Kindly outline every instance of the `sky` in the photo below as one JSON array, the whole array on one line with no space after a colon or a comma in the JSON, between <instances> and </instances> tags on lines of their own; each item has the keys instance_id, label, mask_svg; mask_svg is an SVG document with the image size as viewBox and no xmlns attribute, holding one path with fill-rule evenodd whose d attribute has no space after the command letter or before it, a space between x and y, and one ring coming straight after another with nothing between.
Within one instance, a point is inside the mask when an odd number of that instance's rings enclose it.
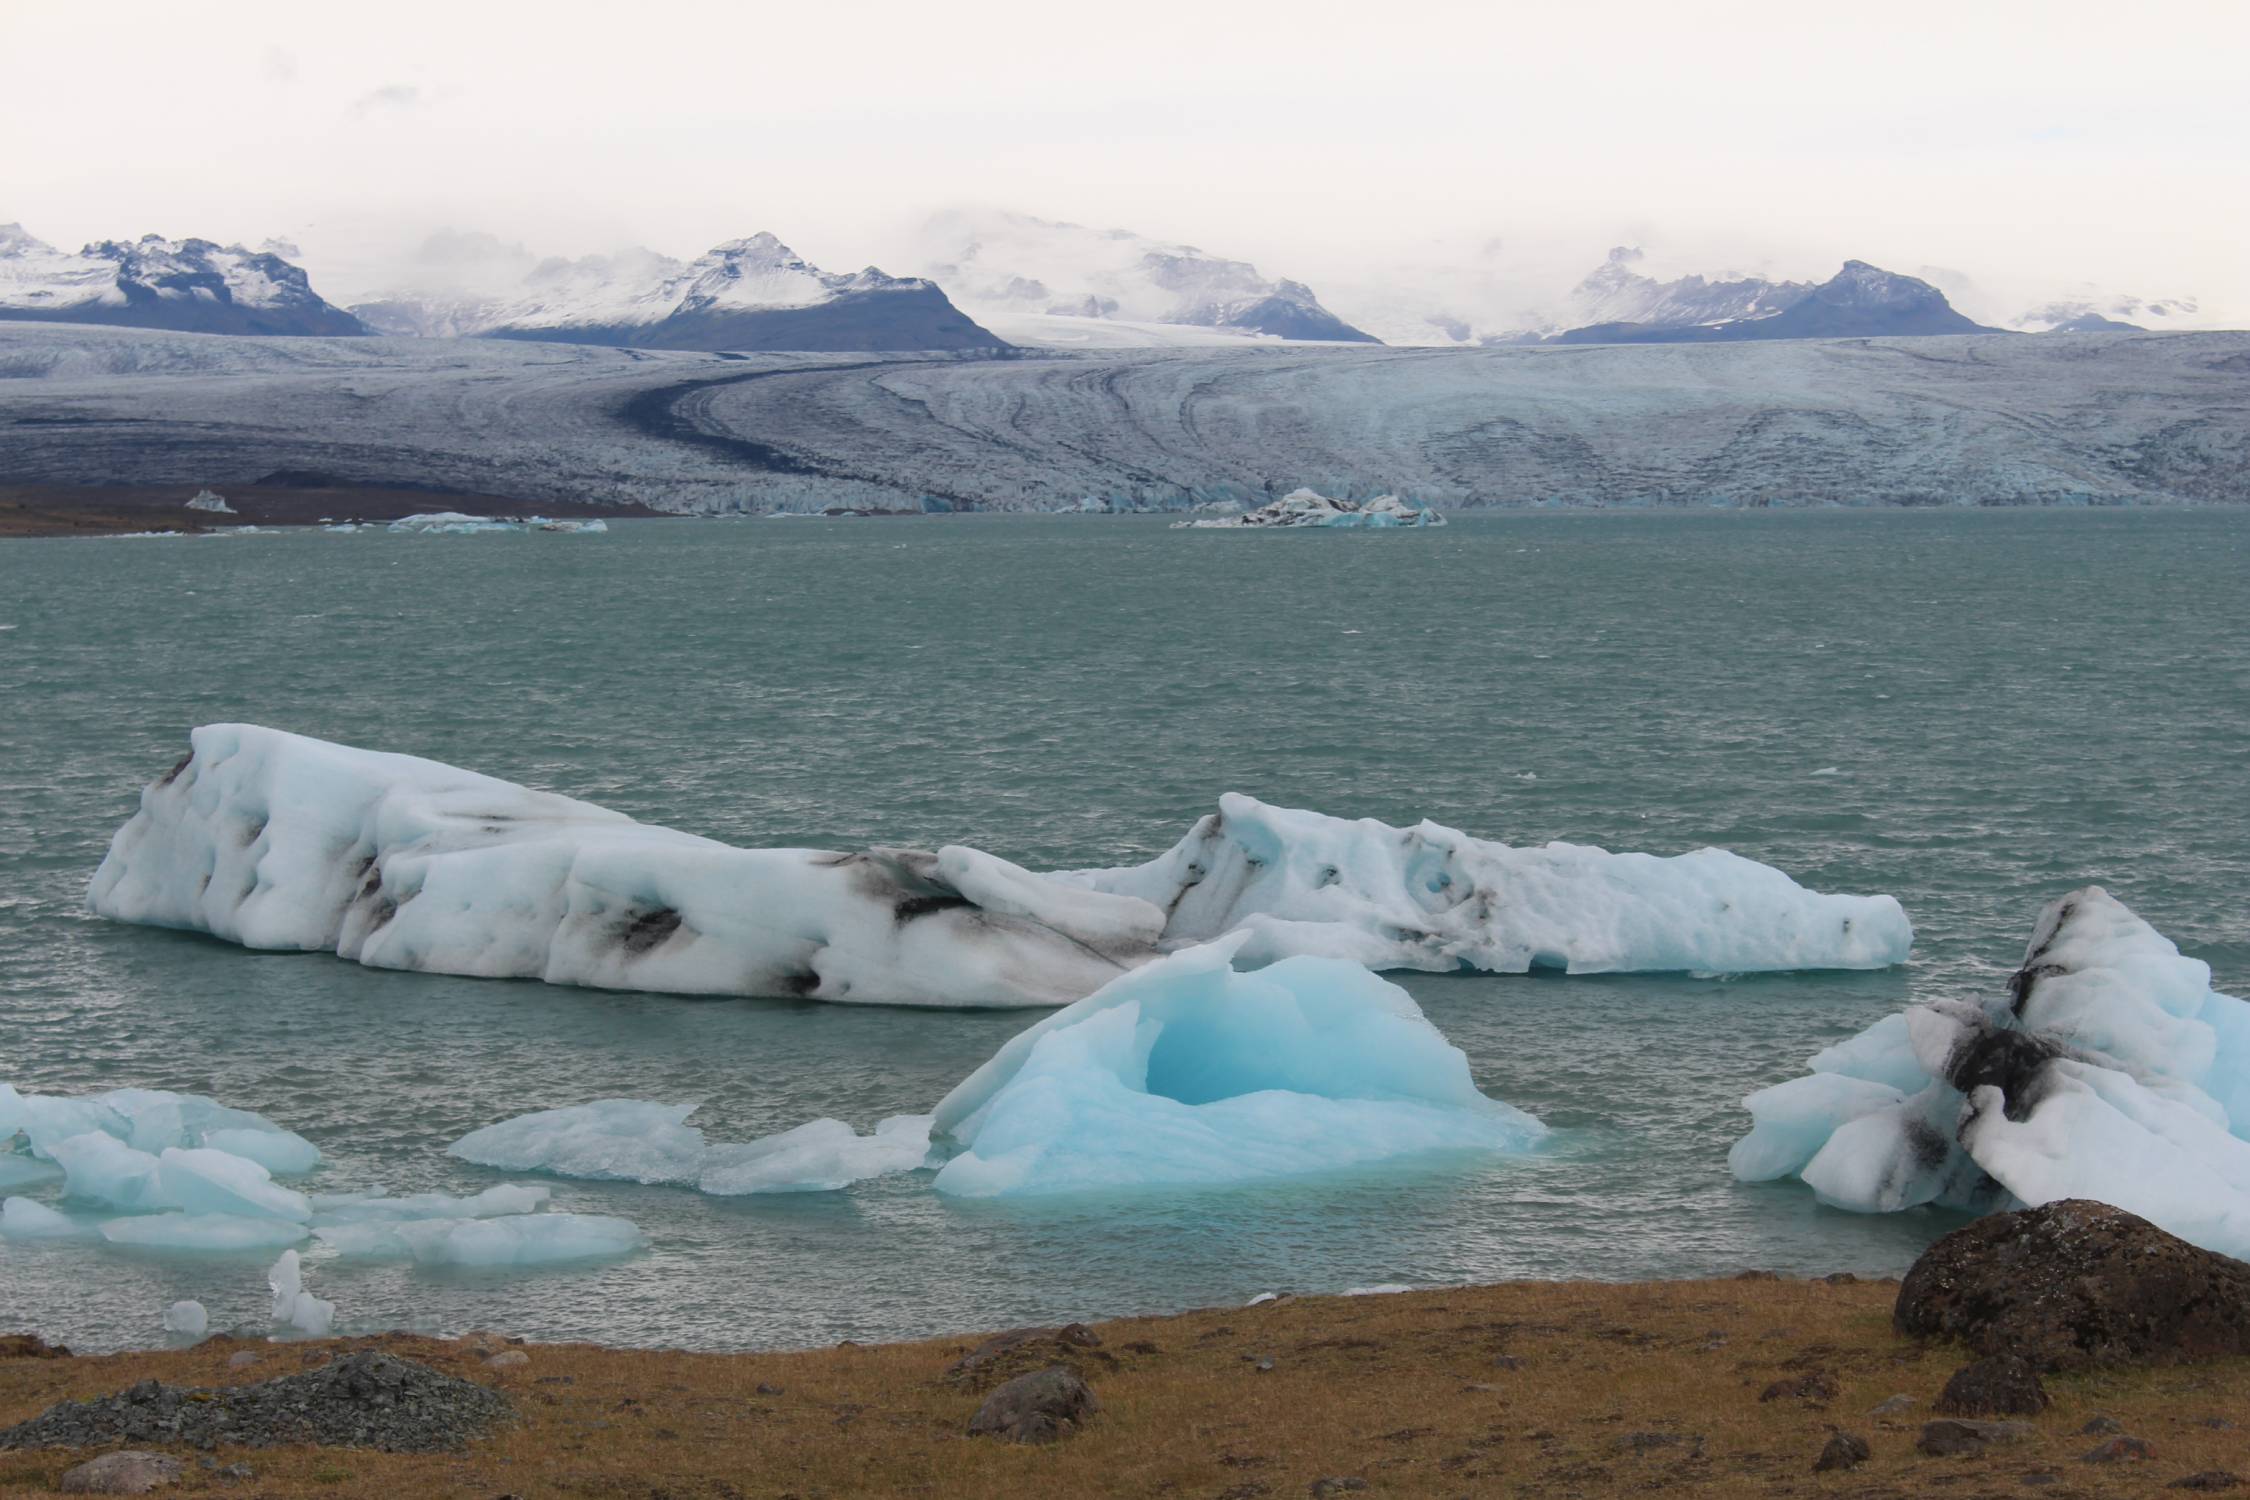
<instances>
[{"instance_id":1,"label":"sky","mask_svg":"<svg viewBox=\"0 0 2250 1500\"><path fill-rule=\"evenodd\" d=\"M410 246L438 227L491 231L545 253L584 254L639 243L679 256L768 228L820 265L849 269L899 256L918 217L953 204L990 205L1188 242L1312 283L1326 297L1499 301L1574 281L1614 244L1640 244L1656 272L1737 270L1826 277L1846 257L1947 277L1994 308L2082 285L2147 297L2197 296L2209 320L2250 325L2250 0L1889 3L1358 3L1140 0L1121 8L964 0L948 4L603 3L397 0L380 8L235 0L222 10L106 0L99 23L50 0L0 0L0 214L60 246L145 233L301 244L318 290L344 302L378 289Z\"/></svg>"}]
</instances>

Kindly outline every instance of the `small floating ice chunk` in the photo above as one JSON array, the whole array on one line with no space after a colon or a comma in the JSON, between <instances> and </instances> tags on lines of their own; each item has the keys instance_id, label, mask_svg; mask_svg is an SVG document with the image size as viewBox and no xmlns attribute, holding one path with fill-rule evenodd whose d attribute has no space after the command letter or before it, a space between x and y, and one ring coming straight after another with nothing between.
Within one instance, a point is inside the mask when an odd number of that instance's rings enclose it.
<instances>
[{"instance_id":1,"label":"small floating ice chunk","mask_svg":"<svg viewBox=\"0 0 2250 1500\"><path fill-rule=\"evenodd\" d=\"M746 1144L711 1146L696 1184L706 1193L725 1195L836 1190L873 1177L920 1169L930 1156L930 1115L900 1115L881 1120L871 1135L859 1135L844 1121L823 1118Z\"/></svg>"},{"instance_id":2,"label":"small floating ice chunk","mask_svg":"<svg viewBox=\"0 0 2250 1500\"><path fill-rule=\"evenodd\" d=\"M268 1274L268 1284L272 1294L272 1317L274 1322L290 1326L311 1337L326 1337L332 1329L336 1308L334 1303L316 1297L304 1289L301 1266L297 1250L284 1250Z\"/></svg>"},{"instance_id":3,"label":"small floating ice chunk","mask_svg":"<svg viewBox=\"0 0 2250 1500\"><path fill-rule=\"evenodd\" d=\"M209 1325L208 1313L203 1304L194 1300L182 1300L171 1303L163 1315L163 1327L167 1332L199 1338L207 1332Z\"/></svg>"},{"instance_id":4,"label":"small floating ice chunk","mask_svg":"<svg viewBox=\"0 0 2250 1500\"><path fill-rule=\"evenodd\" d=\"M269 1171L257 1162L219 1150L167 1148L159 1159L159 1182L166 1202L192 1213L261 1217L303 1223L313 1213L305 1195L273 1183Z\"/></svg>"},{"instance_id":5,"label":"small floating ice chunk","mask_svg":"<svg viewBox=\"0 0 2250 1500\"><path fill-rule=\"evenodd\" d=\"M335 1224L408 1219L475 1219L536 1212L544 1208L552 1195L550 1187L501 1183L471 1196L462 1197L431 1192L395 1197L373 1194L344 1194L314 1195L311 1200L318 1228Z\"/></svg>"},{"instance_id":6,"label":"small floating ice chunk","mask_svg":"<svg viewBox=\"0 0 2250 1500\"><path fill-rule=\"evenodd\" d=\"M26 1155L0 1152L0 1194L23 1187L40 1186L59 1181L62 1176L61 1169L51 1162Z\"/></svg>"},{"instance_id":7,"label":"small floating ice chunk","mask_svg":"<svg viewBox=\"0 0 2250 1500\"><path fill-rule=\"evenodd\" d=\"M221 495L207 488L203 488L185 503L188 509L205 513L232 515L238 513Z\"/></svg>"},{"instance_id":8,"label":"small floating ice chunk","mask_svg":"<svg viewBox=\"0 0 2250 1500\"><path fill-rule=\"evenodd\" d=\"M447 1153L468 1162L514 1171L536 1170L595 1180L621 1180L652 1184L693 1182L700 1176L707 1147L702 1131L684 1123L697 1103L674 1105L627 1099L608 1099L527 1114L475 1130L449 1146Z\"/></svg>"},{"instance_id":9,"label":"small floating ice chunk","mask_svg":"<svg viewBox=\"0 0 2250 1500\"><path fill-rule=\"evenodd\" d=\"M569 1213L532 1213L480 1219L415 1219L373 1220L316 1227L317 1238L341 1258L412 1261L417 1264L468 1267L522 1267L614 1258L630 1254L645 1245L645 1235L629 1220L612 1216Z\"/></svg>"},{"instance_id":10,"label":"small floating ice chunk","mask_svg":"<svg viewBox=\"0 0 2250 1500\"><path fill-rule=\"evenodd\" d=\"M16 1196L0 1201L0 1238L23 1241L90 1238L97 1232L49 1206L28 1198Z\"/></svg>"},{"instance_id":11,"label":"small floating ice chunk","mask_svg":"<svg viewBox=\"0 0 2250 1500\"><path fill-rule=\"evenodd\" d=\"M277 1219L219 1214L155 1213L112 1219L100 1224L101 1238L115 1245L153 1251L224 1252L278 1249L302 1241L308 1233L304 1225Z\"/></svg>"},{"instance_id":12,"label":"small floating ice chunk","mask_svg":"<svg viewBox=\"0 0 2250 1500\"><path fill-rule=\"evenodd\" d=\"M963 1196L1023 1195L1135 1187L1222 1184L1316 1174L1416 1156L1526 1152L1546 1133L1539 1121L1476 1090L1465 1054L1447 1042L1404 991L1351 964L1315 958L1291 958L1254 973L1235 973L1230 961L1249 939L1240 934L1159 960L1025 1030L946 1097L935 1111L935 1130L961 1148L936 1177L937 1190Z\"/></svg>"}]
</instances>

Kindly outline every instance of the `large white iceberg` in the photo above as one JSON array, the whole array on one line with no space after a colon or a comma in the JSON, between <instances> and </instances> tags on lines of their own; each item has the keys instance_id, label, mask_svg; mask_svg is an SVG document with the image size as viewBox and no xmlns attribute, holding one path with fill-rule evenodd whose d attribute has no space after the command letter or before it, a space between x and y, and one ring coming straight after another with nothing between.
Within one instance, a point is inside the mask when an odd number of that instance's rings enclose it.
<instances>
[{"instance_id":1,"label":"large white iceberg","mask_svg":"<svg viewBox=\"0 0 2250 1500\"><path fill-rule=\"evenodd\" d=\"M1530 849L1479 839L1430 821L1406 828L1277 807L1229 793L1176 846L1143 866L1064 873L1056 878L1148 903L1167 914L1161 940L1170 945L1203 942L1240 928L1252 934L1241 959L1259 963L1302 954L1348 959L1373 969L1605 972L1638 971L1741 973L1804 969L1870 969L1903 962L1912 946L1912 927L1895 898L1812 893L1775 868L1711 847L1667 858L1557 842Z\"/></svg>"},{"instance_id":2,"label":"large white iceberg","mask_svg":"<svg viewBox=\"0 0 2250 1500\"><path fill-rule=\"evenodd\" d=\"M1431 508L1416 506L1391 493L1363 502L1328 498L1309 488L1300 488L1277 500L1240 514L1173 522L1173 529L1279 529L1298 528L1353 529L1427 528L1447 525L1445 515Z\"/></svg>"},{"instance_id":3,"label":"large white iceberg","mask_svg":"<svg viewBox=\"0 0 2250 1500\"><path fill-rule=\"evenodd\" d=\"M1894 899L1811 893L1779 871L1713 848L1665 859L1564 844L1518 850L1426 822L1410 829L1279 809L1231 793L1170 852L1139 867L1039 874L967 846L851 852L736 848L423 759L354 749L250 725L197 728L190 756L148 788L93 879L88 901L105 917L203 931L255 948L333 951L371 966L681 993L800 996L831 1001L959 1006L1067 1005L1157 955L1249 926L1248 962L1305 954L1350 958L1375 968L1743 971L1883 967L1906 957L1912 930Z\"/></svg>"},{"instance_id":4,"label":"large white iceberg","mask_svg":"<svg viewBox=\"0 0 2250 1500\"><path fill-rule=\"evenodd\" d=\"M1325 1173L1432 1154L1521 1152L1546 1133L1537 1120L1476 1090L1465 1055L1431 1025L1404 991L1348 962L1297 956L1252 973L1235 973L1230 962L1250 938L1240 934L1150 964L1020 1033L937 1105L933 1134L958 1151L936 1175L938 1191L977 1197L1233 1183Z\"/></svg>"},{"instance_id":5,"label":"large white iceberg","mask_svg":"<svg viewBox=\"0 0 2250 1500\"><path fill-rule=\"evenodd\" d=\"M2212 989L2209 965L2189 957L2102 888L2089 885L2046 906L2007 992L1982 1003L1944 1001L1915 1006L1812 1058L1809 1074L1749 1096L1754 1129L1731 1150L1730 1166L1743 1181L1799 1177L1827 1204L1860 1211L1891 1211L1927 1204L1989 1210L2079 1196L2115 1204L2205 1247L2250 1260L2250 1003Z\"/></svg>"},{"instance_id":6,"label":"large white iceberg","mask_svg":"<svg viewBox=\"0 0 2250 1500\"><path fill-rule=\"evenodd\" d=\"M215 724L194 731L192 756L144 791L140 812L120 829L90 888L91 907L107 917L205 931L259 949L331 950L371 966L683 993L791 995L831 1000L971 1006L1058 1004L1079 997L1146 956L1161 915L1132 902L1054 890L976 851L835 853L802 849L746 850L635 821L613 811L413 757L364 751L252 726Z\"/></svg>"},{"instance_id":7,"label":"large white iceberg","mask_svg":"<svg viewBox=\"0 0 2250 1500\"><path fill-rule=\"evenodd\" d=\"M511 1170L535 1170L582 1178L685 1185L718 1195L834 1190L868 1178L921 1168L929 1152L929 1116L896 1116L881 1122L872 1134L862 1136L841 1120L822 1119L746 1143L713 1143L686 1121L698 1105L609 1099L522 1115L469 1133L447 1149L465 1161Z\"/></svg>"}]
</instances>

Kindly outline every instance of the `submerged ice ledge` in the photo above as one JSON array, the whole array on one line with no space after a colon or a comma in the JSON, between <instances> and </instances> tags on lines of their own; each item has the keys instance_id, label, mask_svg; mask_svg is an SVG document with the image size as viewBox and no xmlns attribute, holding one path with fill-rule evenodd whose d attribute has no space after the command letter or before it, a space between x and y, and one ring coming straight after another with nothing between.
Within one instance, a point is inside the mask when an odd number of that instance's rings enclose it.
<instances>
[{"instance_id":1,"label":"submerged ice ledge","mask_svg":"<svg viewBox=\"0 0 2250 1500\"><path fill-rule=\"evenodd\" d=\"M1731 1150L1730 1166L1746 1182L1798 1177L1826 1204L1864 1212L1894 1211L1927 1204L1984 1211L2083 1197L2117 1205L2205 1248L2250 1260L2250 1003L2213 989L2211 972L2097 885L2051 902L2040 914L2023 961L2002 994L1980 1003L1940 1001L1911 1007L1812 1057L1808 1074L1749 1096L1754 1129Z\"/></svg>"},{"instance_id":2,"label":"submerged ice ledge","mask_svg":"<svg viewBox=\"0 0 2250 1500\"><path fill-rule=\"evenodd\" d=\"M1145 865L1041 875L967 846L851 852L736 848L432 761L347 747L257 726L222 723L193 731L191 755L143 791L140 809L117 833L88 893L93 911L120 920L203 931L253 948L333 952L375 967L691 994L792 996L832 1001L965 1007L1063 1006L1166 952L1246 928L1250 963L1306 954L1349 959L1375 968L1723 972L1886 967L1907 957L1912 929L1893 898L1812 893L1778 870L1715 848L1666 858L1557 843L1522 850L1426 822L1408 829L1282 809L1231 793L1172 850Z\"/></svg>"}]
</instances>

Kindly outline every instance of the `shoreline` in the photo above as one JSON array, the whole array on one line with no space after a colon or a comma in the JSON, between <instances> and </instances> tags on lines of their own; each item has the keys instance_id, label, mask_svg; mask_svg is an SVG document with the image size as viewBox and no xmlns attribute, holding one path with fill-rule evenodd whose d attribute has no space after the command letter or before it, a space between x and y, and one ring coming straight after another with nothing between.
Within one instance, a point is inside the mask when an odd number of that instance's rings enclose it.
<instances>
[{"instance_id":1,"label":"shoreline","mask_svg":"<svg viewBox=\"0 0 2250 1500\"><path fill-rule=\"evenodd\" d=\"M204 534L251 526L263 528L309 528L332 523L384 524L413 514L456 510L493 518L519 520L534 516L571 520L663 518L673 514L630 502L531 502L487 494L401 485L264 482L211 486L234 509L232 515L190 511L186 502L206 485L191 481L175 484L94 485L0 484L0 539L127 535L137 533Z\"/></svg>"},{"instance_id":2,"label":"shoreline","mask_svg":"<svg viewBox=\"0 0 2250 1500\"><path fill-rule=\"evenodd\" d=\"M705 1354L401 1334L281 1344L217 1337L187 1349L59 1359L0 1358L0 1427L28 1419L56 1401L110 1393L151 1377L186 1386L242 1385L301 1372L354 1349L376 1348L503 1391L522 1419L460 1452L412 1455L343 1448L170 1448L187 1465L183 1493L463 1496L1170 1495L1231 1497L1378 1494L1570 1496L1640 1491L1696 1495L1997 1493L2045 1483L2057 1494L2142 1494L2191 1475L2250 1468L2250 1434L2233 1425L2250 1405L2250 1360L2048 1377L2053 1405L2008 1441L1966 1456L1931 1457L1916 1448L1933 1399L1968 1352L1893 1332L1894 1280L1785 1280L1754 1272L1730 1280L1638 1283L1522 1282L1350 1297L1307 1297L1046 1330L797 1351ZM1081 1429L1046 1447L966 1435L971 1416L999 1383L1059 1364L1077 1369L1102 1405ZM40 1493L91 1450L0 1450L0 1491ZM1836 1429L1865 1438L1872 1456L1849 1474L1814 1475L1814 1462ZM2152 1457L2111 1463L2087 1459L2106 1439L2082 1429L2102 1417L2148 1443Z\"/></svg>"}]
</instances>

